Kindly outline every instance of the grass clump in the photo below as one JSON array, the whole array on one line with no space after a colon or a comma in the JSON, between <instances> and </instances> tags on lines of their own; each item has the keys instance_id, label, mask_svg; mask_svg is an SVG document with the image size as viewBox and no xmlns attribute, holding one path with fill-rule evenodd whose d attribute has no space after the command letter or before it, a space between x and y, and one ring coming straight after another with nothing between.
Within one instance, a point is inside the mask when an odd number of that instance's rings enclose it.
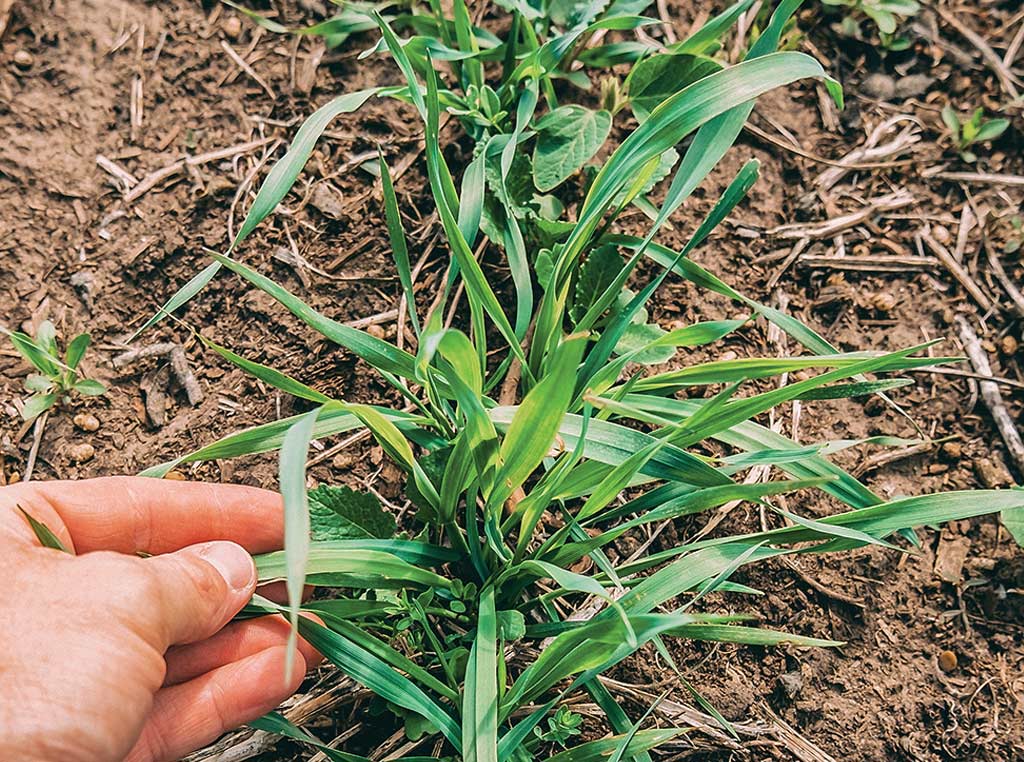
<instances>
[{"instance_id":1,"label":"grass clump","mask_svg":"<svg viewBox=\"0 0 1024 762\"><path fill-rule=\"evenodd\" d=\"M209 347L270 385L310 402L308 412L240 432L147 472L156 477L183 463L280 449L280 481L286 509L286 550L257 558L261 580L286 580L292 602L287 608L256 598L248 613L285 612L299 632L344 672L372 691L412 739L428 740L436 756L486 762L641 760L684 732L626 712L601 675L649 643L668 659L665 637L760 645L835 646L828 640L752 626L747 615L703 612L700 601L714 590L740 596L759 592L729 580L738 567L778 556L918 543L914 528L999 511L1016 518L1024 508L1024 494L1014 491L957 492L884 501L825 455L855 442L799 444L757 423L757 418L785 402L879 394L909 382L891 373L941 362L918 346L891 352L841 353L798 320L744 296L687 257L743 199L757 178L757 162L745 164L679 252L655 242L656 234L733 144L758 95L802 78L826 76L817 62L801 53L773 52L797 2L783 2L741 63L728 67L708 55L747 3L736 5L692 35L687 59L644 58L598 111L554 100L553 80L577 77L569 61L612 63L637 51L630 43L584 44L595 30L635 28L645 3L615 3L533 17L532 5L515 2L509 36L502 40L472 25L463 2L456 0L452 20L432 5L430 13L391 21L416 33L402 40L387 19L369 12L407 84L342 95L313 114L265 180L232 246L170 300L164 312L182 305L224 267L273 297L304 323L365 361L410 404L408 411L329 397L296 379L208 342ZM428 180L452 257L436 308L423 315L418 309L399 209L386 162L380 162L388 230L416 344L414 353L325 316L231 254L285 196L329 121L373 97L394 97L411 102L424 121ZM306 488L305 464L311 440L365 427L404 473L416 516L399 528L374 498L340 487ZM758 502L780 518L773 529L741 535L705 537L627 559L609 551L615 541L637 530L717 508L733 501ZM666 330L649 322L645 306L666 278L681 278L736 301L750 316ZM798 356L690 362L660 373L644 367L741 331L755 318L772 322L809 351ZM458 117L477 147L458 187L440 149L439 122L445 109ZM781 508L771 498L798 490L820 490L843 506L840 513L815 519ZM513 276L511 299L499 295L473 250L484 237L501 250ZM565 702L583 692L603 710L607 736L586 741ZM598 167L588 164L606 139L621 98L629 98L637 124ZM633 203L653 219L643 238L616 232L616 219ZM441 322L461 283L468 308L462 329ZM316 745L321 743L275 714L258 725ZM574 207L556 190L582 168L586 195ZM798 370L811 373L801 381L766 388L751 382ZM744 482L748 469L766 464L780 479ZM324 599L301 603L304 583L332 590ZM638 284L637 267L643 260L657 265L652 279ZM352 753L323 749L333 760L363 759ZM316 612L324 625L296 616L303 609ZM663 180L666 185L657 204L650 190ZM680 395L713 386L713 395Z\"/></svg>"}]
</instances>

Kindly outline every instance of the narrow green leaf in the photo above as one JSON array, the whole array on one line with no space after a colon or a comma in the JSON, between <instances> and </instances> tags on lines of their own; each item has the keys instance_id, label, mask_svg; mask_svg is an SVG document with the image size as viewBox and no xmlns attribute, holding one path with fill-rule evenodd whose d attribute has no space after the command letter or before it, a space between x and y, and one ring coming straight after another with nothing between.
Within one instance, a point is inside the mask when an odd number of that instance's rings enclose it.
<instances>
[{"instance_id":1,"label":"narrow green leaf","mask_svg":"<svg viewBox=\"0 0 1024 762\"><path fill-rule=\"evenodd\" d=\"M297 637L298 617L306 575L306 567L309 554L310 536L308 505L306 486L306 462L309 446L319 409L315 409L300 417L288 430L283 441L280 454L279 473L280 488L284 505L284 534L286 567L286 586L289 603L288 611L291 628L288 646L288 659L286 665L286 681L290 680L291 672L294 667L293 655Z\"/></svg>"},{"instance_id":2,"label":"narrow green leaf","mask_svg":"<svg viewBox=\"0 0 1024 762\"><path fill-rule=\"evenodd\" d=\"M465 762L498 762L497 616L495 608L494 589L488 585L481 593L477 621L477 630L467 666L463 702L463 750Z\"/></svg>"},{"instance_id":3,"label":"narrow green leaf","mask_svg":"<svg viewBox=\"0 0 1024 762\"><path fill-rule=\"evenodd\" d=\"M31 528L43 547L54 549L73 555L72 551L68 549L57 535L45 524L35 518L19 505L18 509Z\"/></svg>"},{"instance_id":4,"label":"narrow green leaf","mask_svg":"<svg viewBox=\"0 0 1024 762\"><path fill-rule=\"evenodd\" d=\"M68 344L65 355L65 362L67 366L73 370L77 368L87 349L91 340L89 333L83 333L78 335Z\"/></svg>"}]
</instances>

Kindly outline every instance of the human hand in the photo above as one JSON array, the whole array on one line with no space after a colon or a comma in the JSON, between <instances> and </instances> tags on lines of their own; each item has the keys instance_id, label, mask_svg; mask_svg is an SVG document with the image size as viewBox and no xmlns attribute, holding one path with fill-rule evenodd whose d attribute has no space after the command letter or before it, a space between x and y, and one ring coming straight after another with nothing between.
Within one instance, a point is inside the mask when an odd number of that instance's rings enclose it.
<instances>
[{"instance_id":1,"label":"human hand","mask_svg":"<svg viewBox=\"0 0 1024 762\"><path fill-rule=\"evenodd\" d=\"M74 482L26 483L0 488L0 759L33 762L154 762L177 759L273 708L298 688L307 664L318 655L300 640L290 681L285 681L288 627L280 616L228 623L249 600L257 583L250 554L280 549L283 536L282 502L277 494L255 488L126 477L116 477ZM19 507L52 530L75 556L41 546Z\"/></svg>"}]
</instances>

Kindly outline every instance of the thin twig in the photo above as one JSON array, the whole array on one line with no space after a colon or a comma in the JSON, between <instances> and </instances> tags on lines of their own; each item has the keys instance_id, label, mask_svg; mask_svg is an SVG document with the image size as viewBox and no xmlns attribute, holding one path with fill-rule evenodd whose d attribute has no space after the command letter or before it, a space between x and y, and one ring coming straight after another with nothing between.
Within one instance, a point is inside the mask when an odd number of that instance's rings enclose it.
<instances>
[{"instance_id":1,"label":"thin twig","mask_svg":"<svg viewBox=\"0 0 1024 762\"><path fill-rule=\"evenodd\" d=\"M1013 419L1003 402L1001 394L996 384L988 381L981 381L979 385L982 400L988 409L1013 461L1019 473L1024 474L1024 443ZM988 358L977 335L966 318L957 314L955 321L961 341L972 365L979 374L991 377L992 371Z\"/></svg>"},{"instance_id":2,"label":"thin twig","mask_svg":"<svg viewBox=\"0 0 1024 762\"><path fill-rule=\"evenodd\" d=\"M827 586L815 579L807 573L799 566L795 560L785 557L781 557L780 559L784 565L796 574L803 581L810 587L828 598L834 599L856 608L861 609L866 609L866 604L864 600L847 594Z\"/></svg>"},{"instance_id":3,"label":"thin twig","mask_svg":"<svg viewBox=\"0 0 1024 762\"><path fill-rule=\"evenodd\" d=\"M921 230L918 234L920 238L939 259L942 263L985 312L990 311L993 307L993 301L982 289L966 270L943 245L933 238L927 230Z\"/></svg>"},{"instance_id":4,"label":"thin twig","mask_svg":"<svg viewBox=\"0 0 1024 762\"><path fill-rule=\"evenodd\" d=\"M180 173L190 166L195 166L228 158L251 151L271 142L276 139L269 137L193 156L187 156L151 173L140 181L135 181L125 194L124 199L126 203L131 203L163 181ZM97 157L98 164L101 157Z\"/></svg>"},{"instance_id":5,"label":"thin twig","mask_svg":"<svg viewBox=\"0 0 1024 762\"><path fill-rule=\"evenodd\" d=\"M940 261L934 257L873 255L869 256L817 256L805 255L799 259L800 265L813 268L818 267L844 270L874 272L901 272L930 269L939 266Z\"/></svg>"},{"instance_id":6,"label":"thin twig","mask_svg":"<svg viewBox=\"0 0 1024 762\"><path fill-rule=\"evenodd\" d=\"M220 44L222 48L235 63L252 78L255 82L261 86L272 100L277 100L276 93L264 79L257 74L250 64L245 61L225 40L221 40Z\"/></svg>"},{"instance_id":7,"label":"thin twig","mask_svg":"<svg viewBox=\"0 0 1024 762\"><path fill-rule=\"evenodd\" d=\"M1024 176L1018 175L973 172L947 171L942 171L941 167L935 167L921 172L923 178L933 177L956 182L979 183L1024 187Z\"/></svg>"},{"instance_id":8,"label":"thin twig","mask_svg":"<svg viewBox=\"0 0 1024 762\"><path fill-rule=\"evenodd\" d=\"M31 480L39 449L43 431L48 418L49 413L47 410L37 417L34 423L33 430L33 442L27 458L26 466L22 478L23 483Z\"/></svg>"},{"instance_id":9,"label":"thin twig","mask_svg":"<svg viewBox=\"0 0 1024 762\"><path fill-rule=\"evenodd\" d=\"M819 174L813 184L822 190L828 190L838 183L849 172L861 169L892 166L901 162L888 162L872 163L908 151L921 140L921 135L916 131L917 121L902 114L882 122L869 134L864 144L852 151L836 162L830 162L833 166ZM912 122L912 126L906 128L890 141L878 146L878 142L893 126L905 121Z\"/></svg>"},{"instance_id":10,"label":"thin twig","mask_svg":"<svg viewBox=\"0 0 1024 762\"><path fill-rule=\"evenodd\" d=\"M101 154L97 154L96 159L97 165L106 172L119 181L126 193L130 191L139 184L139 180L126 170L107 157Z\"/></svg>"},{"instance_id":11,"label":"thin twig","mask_svg":"<svg viewBox=\"0 0 1024 762\"><path fill-rule=\"evenodd\" d=\"M1024 382L1022 382L998 376L986 375L951 368L929 367L908 368L902 372L930 373L943 375L964 377L970 379L981 380L1018 389L1024 390Z\"/></svg>"},{"instance_id":12,"label":"thin twig","mask_svg":"<svg viewBox=\"0 0 1024 762\"><path fill-rule=\"evenodd\" d=\"M993 274L1002 286L1009 297L1018 316L1024 317L1024 296L1018 288L1009 277L997 255L993 252L992 247L988 245L987 241L983 241L983 247L985 251Z\"/></svg>"},{"instance_id":13,"label":"thin twig","mask_svg":"<svg viewBox=\"0 0 1024 762\"><path fill-rule=\"evenodd\" d=\"M891 211L908 206L915 201L914 196L904 189L896 192L871 199L860 210L817 223L803 223L783 225L767 231L768 235L777 238L796 240L803 238L812 240L829 239L842 232L858 225L881 213Z\"/></svg>"},{"instance_id":14,"label":"thin twig","mask_svg":"<svg viewBox=\"0 0 1024 762\"><path fill-rule=\"evenodd\" d=\"M977 49L983 59L995 74L1005 92L1011 99L1016 100L1021 95L1015 85L1015 78L1008 67L983 38L960 21L952 14L940 6L936 5L935 9L941 18L951 26Z\"/></svg>"}]
</instances>

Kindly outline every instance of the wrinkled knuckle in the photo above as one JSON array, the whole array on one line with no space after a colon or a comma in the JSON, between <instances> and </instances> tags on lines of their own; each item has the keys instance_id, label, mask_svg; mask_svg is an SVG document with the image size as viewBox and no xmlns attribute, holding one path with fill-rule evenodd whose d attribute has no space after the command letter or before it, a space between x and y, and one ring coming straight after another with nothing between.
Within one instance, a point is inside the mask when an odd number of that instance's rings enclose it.
<instances>
[{"instance_id":1,"label":"wrinkled knuckle","mask_svg":"<svg viewBox=\"0 0 1024 762\"><path fill-rule=\"evenodd\" d=\"M164 727L161 722L156 721L148 723L131 758L132 762L136 760L148 762L158 762L169 759L170 744L168 738L169 729Z\"/></svg>"},{"instance_id":2,"label":"wrinkled knuckle","mask_svg":"<svg viewBox=\"0 0 1024 762\"><path fill-rule=\"evenodd\" d=\"M207 716L214 722L218 733L225 731L231 727L229 707L231 703L224 687L214 681L208 687L206 691Z\"/></svg>"}]
</instances>

